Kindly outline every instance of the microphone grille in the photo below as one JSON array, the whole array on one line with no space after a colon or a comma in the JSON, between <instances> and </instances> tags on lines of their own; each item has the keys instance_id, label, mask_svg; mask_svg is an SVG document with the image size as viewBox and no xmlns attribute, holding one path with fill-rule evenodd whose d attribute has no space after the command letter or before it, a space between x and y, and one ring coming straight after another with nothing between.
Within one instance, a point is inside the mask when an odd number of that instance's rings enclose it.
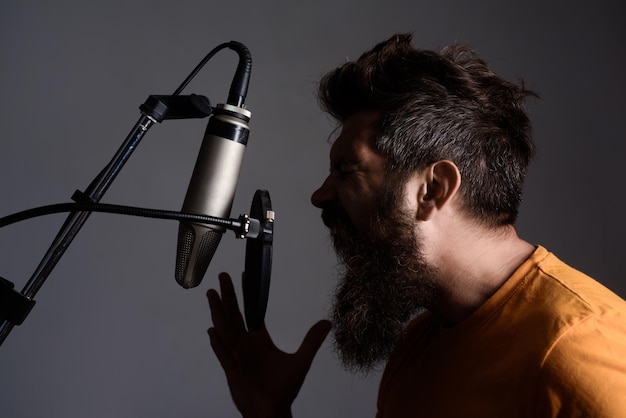
<instances>
[{"instance_id":1,"label":"microphone grille","mask_svg":"<svg viewBox=\"0 0 626 418\"><path fill-rule=\"evenodd\" d=\"M184 288L190 288L198 286L203 278L222 237L223 233L206 227L196 227L202 231L199 241L196 240L196 229L189 223L179 223L178 246L176 260L175 277L177 282Z\"/></svg>"}]
</instances>

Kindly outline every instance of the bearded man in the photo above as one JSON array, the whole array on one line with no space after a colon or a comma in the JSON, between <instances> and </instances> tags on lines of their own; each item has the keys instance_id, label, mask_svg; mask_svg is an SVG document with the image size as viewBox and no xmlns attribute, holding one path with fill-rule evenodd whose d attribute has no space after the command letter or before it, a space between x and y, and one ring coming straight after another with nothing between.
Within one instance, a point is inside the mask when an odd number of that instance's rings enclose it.
<instances>
[{"instance_id":1,"label":"bearded man","mask_svg":"<svg viewBox=\"0 0 626 418\"><path fill-rule=\"evenodd\" d=\"M243 417L291 417L291 408L316 353L332 326L336 349L348 370L366 371L385 364L379 392L378 417L617 417L626 415L626 302L596 281L564 264L546 249L520 239L515 228L524 177L535 152L524 102L532 92L493 73L471 48L457 44L436 52L414 49L410 34L398 34L324 76L318 93L322 107L340 123L341 131L330 151L330 174L310 200L320 209L344 271L336 293L331 321L320 321L310 329L297 353L287 354L275 347L266 329L247 333L228 274L220 274L221 295L213 289L208 292L214 326L209 331L212 346L225 371L233 398Z\"/></svg>"}]
</instances>

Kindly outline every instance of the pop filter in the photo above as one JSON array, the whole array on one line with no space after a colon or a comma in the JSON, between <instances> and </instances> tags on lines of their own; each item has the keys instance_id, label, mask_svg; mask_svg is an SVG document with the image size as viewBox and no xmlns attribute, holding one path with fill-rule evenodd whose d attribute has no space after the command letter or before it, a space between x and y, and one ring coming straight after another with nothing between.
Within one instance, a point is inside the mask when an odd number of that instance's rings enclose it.
<instances>
[{"instance_id":1,"label":"pop filter","mask_svg":"<svg viewBox=\"0 0 626 418\"><path fill-rule=\"evenodd\" d=\"M274 219L269 192L265 190L257 190L253 198L250 211L250 217L260 221L260 234L255 238L248 238L246 246L245 265L243 281L243 288L244 308L246 323L249 331L255 331L263 326L268 301L272 262L272 252Z\"/></svg>"}]
</instances>

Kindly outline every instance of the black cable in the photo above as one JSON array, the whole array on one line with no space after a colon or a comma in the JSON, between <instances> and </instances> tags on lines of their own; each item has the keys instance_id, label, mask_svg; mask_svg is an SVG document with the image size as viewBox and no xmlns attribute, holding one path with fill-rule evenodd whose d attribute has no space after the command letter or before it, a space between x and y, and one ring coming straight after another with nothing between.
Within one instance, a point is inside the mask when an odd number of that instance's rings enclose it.
<instances>
[{"instance_id":1,"label":"black cable","mask_svg":"<svg viewBox=\"0 0 626 418\"><path fill-rule=\"evenodd\" d=\"M230 46L230 42L226 43L223 43L217 46L206 55L194 69L181 84L174 92L172 95L177 96L197 74L208 61L219 51Z\"/></svg>"}]
</instances>

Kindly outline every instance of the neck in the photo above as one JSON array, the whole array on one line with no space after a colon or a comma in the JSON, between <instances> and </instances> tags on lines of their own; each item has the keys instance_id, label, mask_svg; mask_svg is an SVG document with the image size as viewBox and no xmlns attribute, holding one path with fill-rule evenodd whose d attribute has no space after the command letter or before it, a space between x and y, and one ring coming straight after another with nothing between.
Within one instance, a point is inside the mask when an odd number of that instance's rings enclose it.
<instances>
[{"instance_id":1,"label":"neck","mask_svg":"<svg viewBox=\"0 0 626 418\"><path fill-rule=\"evenodd\" d=\"M457 230L445 237L439 239L441 251L431 254L433 265L438 267L440 288L438 296L429 308L445 326L453 326L468 317L501 287L513 273L534 251L534 246L520 239L511 225L494 230L488 230L476 227L472 230L461 231Z\"/></svg>"}]
</instances>

